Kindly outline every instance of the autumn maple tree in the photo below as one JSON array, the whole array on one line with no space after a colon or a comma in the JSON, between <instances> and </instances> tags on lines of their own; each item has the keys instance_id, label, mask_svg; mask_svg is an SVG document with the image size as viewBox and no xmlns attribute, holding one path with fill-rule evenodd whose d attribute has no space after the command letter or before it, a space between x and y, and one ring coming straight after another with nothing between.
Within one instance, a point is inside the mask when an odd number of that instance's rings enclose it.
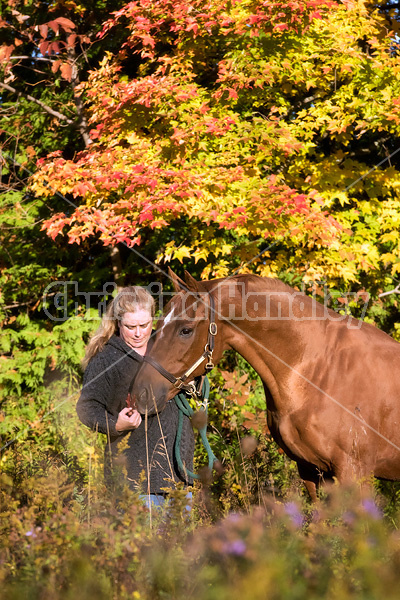
<instances>
[{"instance_id":1,"label":"autumn maple tree","mask_svg":"<svg viewBox=\"0 0 400 600\"><path fill-rule=\"evenodd\" d=\"M394 33L388 29L388 18L362 2L335 3L322 1L298 2L175 2L149 1L128 3L105 23L99 37L108 36L123 26L129 34L119 53L107 54L79 88L86 98L92 144L70 161L60 151L42 161L31 185L36 194L49 197L55 190L72 197L76 210L56 213L43 226L52 238L64 232L72 244L96 235L106 244L140 245L149 230L159 231L177 224L189 225L184 237L174 236L160 247L156 260L201 261L203 276L225 276L235 268L250 269L267 276L291 269L307 278L357 283L361 274L381 270L380 285L387 283L400 267L398 228L398 172L396 168L395 141L399 126L400 84Z\"/></svg>"},{"instance_id":2,"label":"autumn maple tree","mask_svg":"<svg viewBox=\"0 0 400 600\"><path fill-rule=\"evenodd\" d=\"M190 236L178 242L170 240L160 249L158 260L193 258L207 262L202 274L226 275L231 267L252 259L260 250L259 239L269 241L288 236L288 246L325 245L337 236L341 226L324 211L324 199L314 190L303 191L288 184L283 173L287 161L300 150L300 144L278 112L272 95L269 102L253 102L252 94L263 87L262 79L249 82L242 68L243 81L230 81L230 62L237 51L251 59L256 47L262 48L267 38L280 40L285 31L298 35L320 16L316 9L326 10L325 3L304 3L295 10L292 6L237 3L192 4L160 2L146 3L129 3L106 23L100 35L110 35L117 26L128 25L129 36L118 56L106 55L101 64L81 87L87 97L92 144L71 162L56 154L41 165L32 187L38 195L49 195L54 189L75 198L76 210L69 214L56 213L44 226L53 238L66 227L70 243L98 234L105 244L140 245L144 228L162 229L179 220L190 224ZM126 65L137 56L141 59L135 78L125 76ZM263 257L264 272L270 271ZM305 227L296 226L306 219Z\"/></svg>"}]
</instances>

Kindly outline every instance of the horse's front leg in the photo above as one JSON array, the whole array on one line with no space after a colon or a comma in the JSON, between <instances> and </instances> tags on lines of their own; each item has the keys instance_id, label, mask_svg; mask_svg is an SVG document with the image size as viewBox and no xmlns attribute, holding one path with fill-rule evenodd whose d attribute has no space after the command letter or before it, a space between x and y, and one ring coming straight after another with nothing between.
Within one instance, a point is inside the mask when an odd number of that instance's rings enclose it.
<instances>
[{"instance_id":1,"label":"horse's front leg","mask_svg":"<svg viewBox=\"0 0 400 600\"><path fill-rule=\"evenodd\" d=\"M323 474L316 466L309 463L301 462L297 462L298 469L300 477L303 481L311 500L314 504L318 499L318 491L323 480Z\"/></svg>"}]
</instances>

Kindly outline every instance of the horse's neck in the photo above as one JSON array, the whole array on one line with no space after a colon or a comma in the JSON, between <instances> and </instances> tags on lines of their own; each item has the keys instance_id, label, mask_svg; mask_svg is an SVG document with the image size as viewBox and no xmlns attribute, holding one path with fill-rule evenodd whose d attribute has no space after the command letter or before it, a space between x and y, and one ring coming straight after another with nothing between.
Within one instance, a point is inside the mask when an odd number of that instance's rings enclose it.
<instances>
[{"instance_id":1,"label":"horse's neck","mask_svg":"<svg viewBox=\"0 0 400 600\"><path fill-rule=\"evenodd\" d=\"M269 325L270 323L261 321L256 323L242 322L235 322L233 319L227 326L230 330L230 334L227 338L227 342L230 347L239 353L261 374L257 366L267 365L270 370L286 365L294 365L301 360L302 352L302 345L293 323L281 321L279 327Z\"/></svg>"},{"instance_id":2,"label":"horse's neck","mask_svg":"<svg viewBox=\"0 0 400 600\"><path fill-rule=\"evenodd\" d=\"M229 282L222 284L218 289L218 296L219 304L217 312L230 329L229 344L242 354L251 355L255 361L258 355L263 355L265 361L269 355L272 359L275 353L283 354L282 359L292 357L296 347L293 342L299 332L299 304L303 305L306 312L311 314L312 306L309 298L302 295L300 300L292 289L279 282L272 281L270 290L264 279L260 278L247 287L241 282L236 284Z\"/></svg>"},{"instance_id":3,"label":"horse's neck","mask_svg":"<svg viewBox=\"0 0 400 600\"><path fill-rule=\"evenodd\" d=\"M278 401L287 382L302 359L304 351L304 345L305 321L301 324L294 319L290 319L293 308L293 299L285 288L269 294L268 290L251 291L240 298L236 295L236 305L232 304L232 297L227 295L221 303L221 316L223 316L225 346L235 350L255 369L269 389L274 398Z\"/></svg>"},{"instance_id":4,"label":"horse's neck","mask_svg":"<svg viewBox=\"0 0 400 600\"><path fill-rule=\"evenodd\" d=\"M296 335L291 330L290 324L283 322L280 333L259 324L250 328L244 323L235 323L233 321L225 325L229 332L226 338L227 346L239 353L254 369L260 377L263 383L269 391L267 395L267 410L283 414L296 408L300 398L290 398L287 391L291 389L290 379L299 369L301 361L301 354L302 344L296 341Z\"/></svg>"}]
</instances>

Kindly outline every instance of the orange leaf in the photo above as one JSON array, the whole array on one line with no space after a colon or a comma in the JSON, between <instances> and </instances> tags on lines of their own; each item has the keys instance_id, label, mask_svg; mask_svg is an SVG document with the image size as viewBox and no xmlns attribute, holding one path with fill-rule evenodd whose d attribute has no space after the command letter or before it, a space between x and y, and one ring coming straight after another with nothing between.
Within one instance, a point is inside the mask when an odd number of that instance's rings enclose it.
<instances>
[{"instance_id":1,"label":"orange leaf","mask_svg":"<svg viewBox=\"0 0 400 600\"><path fill-rule=\"evenodd\" d=\"M247 398L243 396L237 396L236 401L239 406L244 406L246 403Z\"/></svg>"},{"instance_id":2,"label":"orange leaf","mask_svg":"<svg viewBox=\"0 0 400 600\"><path fill-rule=\"evenodd\" d=\"M57 60L53 62L52 65L51 69L53 73L56 73L59 67L62 62L61 60Z\"/></svg>"},{"instance_id":3,"label":"orange leaf","mask_svg":"<svg viewBox=\"0 0 400 600\"><path fill-rule=\"evenodd\" d=\"M62 63L60 68L61 74L63 78L69 81L71 81L72 77L72 68L70 64L68 63Z\"/></svg>"}]
</instances>

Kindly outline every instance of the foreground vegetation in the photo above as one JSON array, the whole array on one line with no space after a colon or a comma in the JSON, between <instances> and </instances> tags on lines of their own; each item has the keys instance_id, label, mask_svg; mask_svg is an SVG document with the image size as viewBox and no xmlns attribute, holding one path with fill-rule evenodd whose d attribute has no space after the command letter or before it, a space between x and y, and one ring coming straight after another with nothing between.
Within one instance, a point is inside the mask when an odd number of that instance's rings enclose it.
<instances>
[{"instance_id":1,"label":"foreground vegetation","mask_svg":"<svg viewBox=\"0 0 400 600\"><path fill-rule=\"evenodd\" d=\"M67 476L65 469L49 460L42 468L41 477L36 473L20 482L6 475L1 476L1 504L0 597L6 599L71 599L76 597L100 600L133 598L147 600L161 599L236 600L350 598L365 599L396 598L398 593L400 554L400 538L397 516L390 521L382 515L382 497L362 496L358 489L331 488L320 506L311 509L296 495L274 500L271 494L261 496L261 503L248 509L227 514L213 502L211 490L205 486L195 491L192 515L186 516L184 492L177 489L168 511L150 514L130 490L118 490L112 495L105 492L100 483L93 480L81 495Z\"/></svg>"},{"instance_id":2,"label":"foreground vegetation","mask_svg":"<svg viewBox=\"0 0 400 600\"><path fill-rule=\"evenodd\" d=\"M262 423L261 409L250 411L257 403L258 385L245 375L235 379L227 370L215 375L209 427L210 440L223 465L223 471L212 476L200 466L206 462L201 447L197 445L196 468L202 475L202 481L195 483L193 509L189 516L185 510L185 490L175 490L168 510L149 512L131 490L119 487L109 490L104 487L102 469L103 439L78 423L74 408L77 393L58 382L49 385L49 397L58 396L58 410L40 414L27 429L15 419L15 436L3 450L0 483L0 598L39 600L105 599L236 600L348 598L367 599L396 598L399 579L400 542L397 488L393 485L361 492L359 488L327 487L318 506L310 506L291 461L279 452ZM220 410L224 398L225 411Z\"/></svg>"}]
</instances>

